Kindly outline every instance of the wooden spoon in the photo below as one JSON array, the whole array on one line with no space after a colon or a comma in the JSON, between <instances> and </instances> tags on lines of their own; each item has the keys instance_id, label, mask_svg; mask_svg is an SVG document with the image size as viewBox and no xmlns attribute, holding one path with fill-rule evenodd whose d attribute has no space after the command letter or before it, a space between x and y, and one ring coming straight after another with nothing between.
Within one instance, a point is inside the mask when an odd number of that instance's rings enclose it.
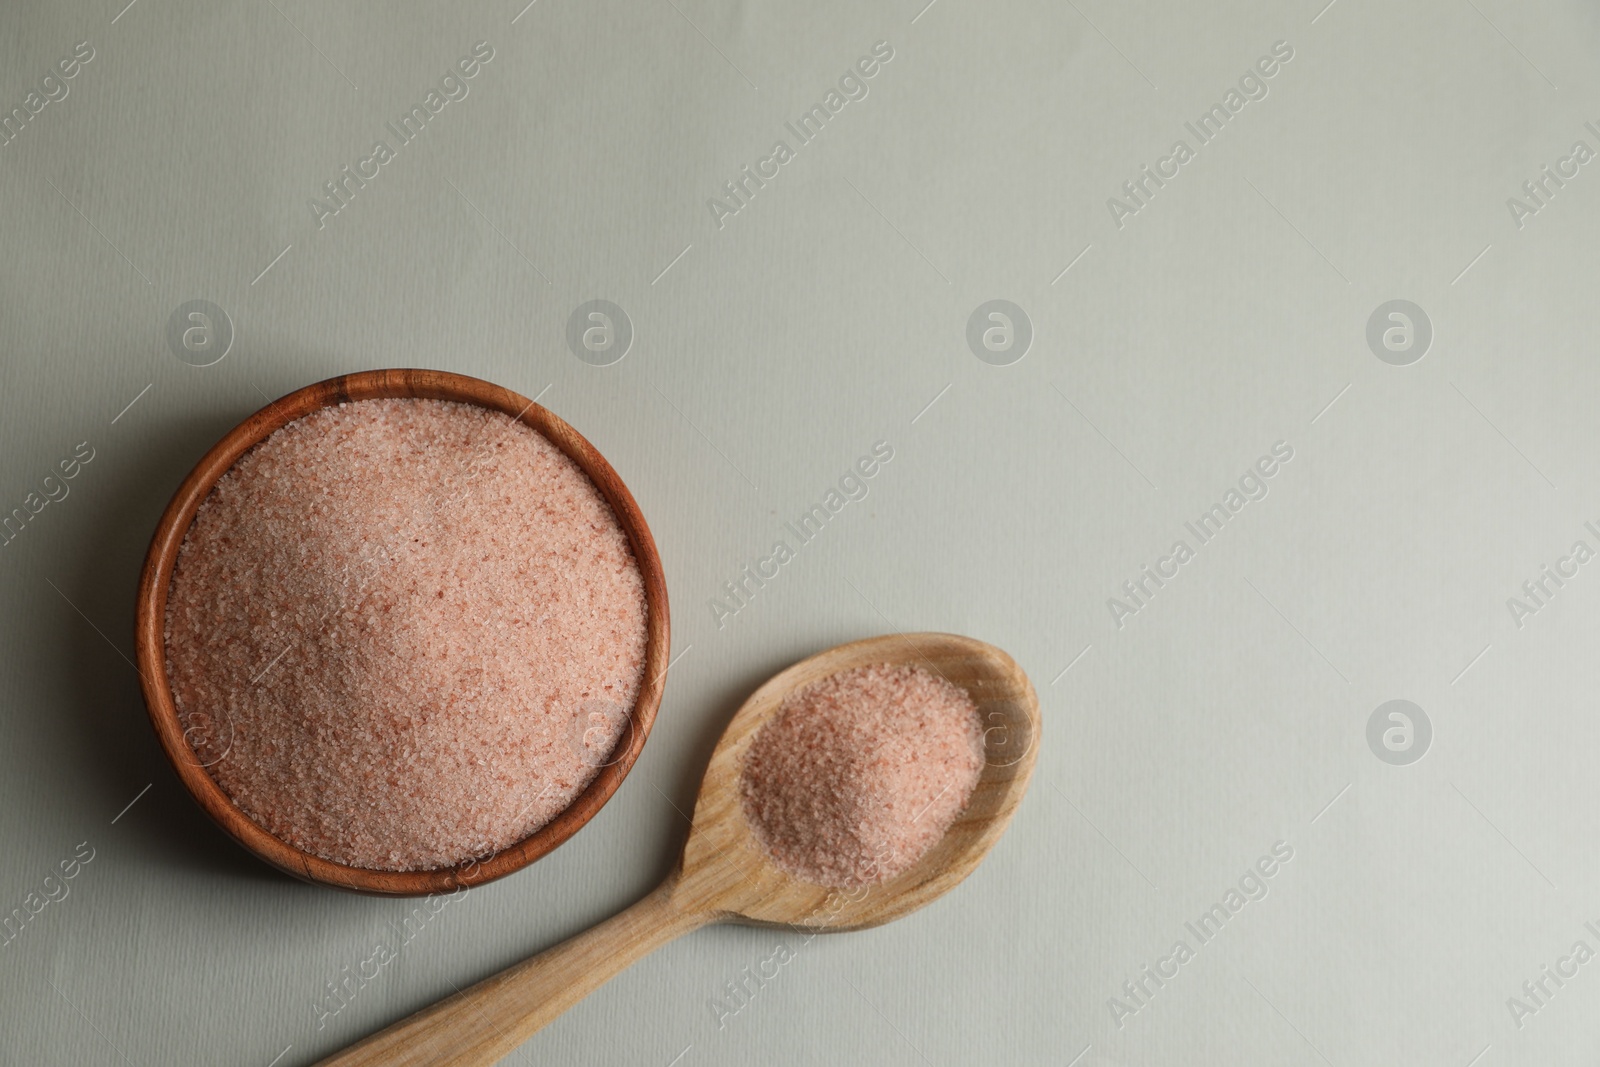
<instances>
[{"instance_id":1,"label":"wooden spoon","mask_svg":"<svg viewBox=\"0 0 1600 1067\"><path fill-rule=\"evenodd\" d=\"M411 1016L321 1062L324 1067L489 1067L634 961L684 933L719 921L823 931L861 930L902 917L942 895L971 873L1002 835L1024 794L1033 768L1041 724L1036 694L1022 669L1002 650L966 637L934 632L873 638L835 647L791 666L762 685L738 711L720 739L704 777L681 862L657 889L618 915ZM985 726L986 765L966 809L940 841L910 870L881 884L845 891L800 882L776 867L753 836L740 801L739 780L745 749L790 692L845 669L880 663L922 665L969 691Z\"/></svg>"}]
</instances>

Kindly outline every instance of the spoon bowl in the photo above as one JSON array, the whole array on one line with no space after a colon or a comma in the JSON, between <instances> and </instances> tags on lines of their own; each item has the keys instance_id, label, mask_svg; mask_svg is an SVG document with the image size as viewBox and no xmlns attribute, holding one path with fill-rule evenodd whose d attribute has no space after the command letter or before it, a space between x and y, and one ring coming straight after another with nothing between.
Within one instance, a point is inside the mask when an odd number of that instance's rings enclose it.
<instances>
[{"instance_id":1,"label":"spoon bowl","mask_svg":"<svg viewBox=\"0 0 1600 1067\"><path fill-rule=\"evenodd\" d=\"M1021 801L1034 766L1042 724L1036 695L1023 670L1002 650L970 638L942 633L917 633L871 638L832 648L788 667L756 690L733 717L716 746L700 790L682 859L661 885L637 903L612 918L428 1008L321 1062L323 1067L489 1067L631 963L678 936L710 923L726 922L827 931L866 929L909 914L949 891L975 869L1004 832ZM985 764L967 806L939 841L907 871L880 883L844 889L806 883L779 869L756 839L742 808L740 778L746 750L792 692L845 669L882 664L925 667L966 690L974 702L984 728Z\"/></svg>"},{"instance_id":2,"label":"spoon bowl","mask_svg":"<svg viewBox=\"0 0 1600 1067\"><path fill-rule=\"evenodd\" d=\"M716 920L840 931L869 928L899 918L943 895L971 873L1002 835L1025 792L1034 763L1041 724L1037 698L1024 672L1006 652L971 638L941 632L873 637L832 648L793 665L764 683L735 714L718 743L699 792L677 890L687 906L716 907ZM741 803L739 781L746 750L790 694L841 671L882 663L923 667L968 691L984 727L985 764L967 806L940 841L906 872L881 883L848 891L804 882L779 869L754 836Z\"/></svg>"}]
</instances>

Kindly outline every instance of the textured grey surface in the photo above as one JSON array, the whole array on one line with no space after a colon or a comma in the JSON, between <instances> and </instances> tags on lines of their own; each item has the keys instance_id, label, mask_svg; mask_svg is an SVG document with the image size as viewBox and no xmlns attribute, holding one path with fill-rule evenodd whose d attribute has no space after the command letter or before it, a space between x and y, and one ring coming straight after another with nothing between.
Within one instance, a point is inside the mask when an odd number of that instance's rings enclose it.
<instances>
[{"instance_id":1,"label":"textured grey surface","mask_svg":"<svg viewBox=\"0 0 1600 1067\"><path fill-rule=\"evenodd\" d=\"M11 4L0 17L0 106L38 109L0 151L0 509L41 508L0 551L0 910L39 908L0 947L0 1061L18 1064L303 1064L605 916L643 893L672 862L698 775L723 722L760 679L827 644L895 629L958 630L1010 649L1039 686L1048 726L1034 787L1012 830L975 877L933 907L884 929L808 942L735 1014L717 999L787 939L769 932L711 928L647 958L523 1047L510 1062L669 1064L1581 1064L1600 1041L1600 965L1570 955L1600 950L1595 691L1600 563L1562 562L1578 539L1600 551L1592 276L1600 181L1571 152L1600 150L1599 18L1591 5L1497 0L1119 5L1104 0L767 5L686 0L338 8L296 1ZM129 662L133 582L167 496L206 446L265 400L336 372L395 365L446 367L537 395L597 444L632 486L661 544L675 610L674 667L654 737L628 783L586 831L537 866L406 924L410 904L340 895L280 878L229 844L181 793L152 740ZM712 598L880 439L895 458L749 605L720 621ZM494 57L332 216L308 206L481 40ZM597 367L567 350L568 316L594 298L622 307L635 332L625 359ZM1022 308L1034 333L1024 359L968 350L968 316L996 298ZM235 335L220 363L169 347L169 317L193 299L223 308ZM1424 358L1368 349L1368 318L1393 299L1421 307L1434 335ZM882 40L894 53L806 145L787 129ZM1208 544L1187 529L1280 442L1293 451ZM1279 43L1293 58L1244 83L1237 112L1208 144L1188 129ZM1404 723L1369 718L1397 698L1414 702L1432 726L1425 757L1398 763ZM781 141L794 153L736 214L722 189ZM404 949L341 1006L329 988L396 941ZM1205 944L1186 928L1243 881L1237 913ZM1140 606L1119 591L1148 565L1178 570ZM1141 204L1122 193L1147 164L1172 175ZM1577 572L1532 602L1519 589L1548 565ZM65 83L40 80L85 40L94 56ZM94 457L69 482L43 482L84 441ZM1535 201L1520 188L1548 165L1570 174ZM1129 996L1147 964L1176 975ZM1293 859L1249 874L1278 841ZM1181 538L1194 558L1161 564Z\"/></svg>"}]
</instances>

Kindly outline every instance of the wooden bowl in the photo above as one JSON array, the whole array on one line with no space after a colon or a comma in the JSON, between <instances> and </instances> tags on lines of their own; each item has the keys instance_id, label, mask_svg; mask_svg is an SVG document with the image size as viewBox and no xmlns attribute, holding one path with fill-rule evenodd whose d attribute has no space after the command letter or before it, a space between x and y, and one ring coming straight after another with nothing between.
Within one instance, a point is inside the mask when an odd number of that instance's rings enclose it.
<instances>
[{"instance_id":1,"label":"wooden bowl","mask_svg":"<svg viewBox=\"0 0 1600 1067\"><path fill-rule=\"evenodd\" d=\"M434 370L393 369L362 372L329 379L290 393L252 415L213 446L180 486L159 522L145 560L137 597L135 629L136 656L146 705L158 739L180 780L207 814L247 850L281 870L309 882L370 894L405 896L431 894L490 882L536 861L577 832L612 796L635 762L649 734L662 694L669 647L669 618L666 586L658 553L640 509L616 472L590 443L554 413L511 391L475 378ZM221 476L248 450L285 425L320 408L354 400L410 397L468 402L499 411L537 430L577 464L599 488L627 535L642 576L648 617L643 682L626 730L610 760L564 811L530 836L490 856L447 868L413 871L383 871L343 865L300 850L269 833L238 808L208 772L196 749L214 750L203 714L192 717L188 735L179 719L166 668L164 629L168 593L180 548L199 507Z\"/></svg>"}]
</instances>

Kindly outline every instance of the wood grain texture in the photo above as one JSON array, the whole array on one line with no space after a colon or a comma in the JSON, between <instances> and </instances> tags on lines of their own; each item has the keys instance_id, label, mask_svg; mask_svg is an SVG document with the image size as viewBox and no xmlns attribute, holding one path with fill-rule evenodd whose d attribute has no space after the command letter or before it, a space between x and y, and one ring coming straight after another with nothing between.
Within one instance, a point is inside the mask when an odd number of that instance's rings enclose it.
<instances>
[{"instance_id":1,"label":"wood grain texture","mask_svg":"<svg viewBox=\"0 0 1600 1067\"><path fill-rule=\"evenodd\" d=\"M613 794L631 769L650 733L662 695L670 643L667 591L659 555L639 507L616 472L587 440L554 413L516 393L479 379L433 370L393 369L362 372L329 379L292 392L255 413L223 437L200 461L178 489L159 522L145 560L137 594L135 628L136 659L149 716L161 745L182 783L211 818L246 849L281 870L310 882L368 894L410 896L446 892L491 881L530 864L558 846L584 825ZM648 616L643 680L627 729L609 763L565 811L527 838L495 854L450 868L410 872L376 871L339 864L294 848L268 833L237 808L200 763L179 719L166 672L164 630L167 597L179 549L202 501L238 458L279 428L322 407L355 400L407 397L459 401L497 410L537 430L574 461L600 489L628 537L643 580Z\"/></svg>"},{"instance_id":2,"label":"wood grain texture","mask_svg":"<svg viewBox=\"0 0 1600 1067\"><path fill-rule=\"evenodd\" d=\"M1003 834L1027 789L1040 740L1041 720L1036 694L1022 669L1003 651L973 639L949 634L921 633L868 639L830 649L790 667L759 688L733 717L713 753L698 799L681 863L655 891L612 919L473 986L321 1062L321 1067L489 1067L629 964L681 934L716 921L837 931L867 928L899 918L946 893L973 871ZM875 663L919 664L965 688L977 705L985 730L986 763L968 806L946 834L913 868L882 884L850 890L831 889L797 881L773 865L752 834L739 798L739 777L748 745L790 692L839 671Z\"/></svg>"}]
</instances>

